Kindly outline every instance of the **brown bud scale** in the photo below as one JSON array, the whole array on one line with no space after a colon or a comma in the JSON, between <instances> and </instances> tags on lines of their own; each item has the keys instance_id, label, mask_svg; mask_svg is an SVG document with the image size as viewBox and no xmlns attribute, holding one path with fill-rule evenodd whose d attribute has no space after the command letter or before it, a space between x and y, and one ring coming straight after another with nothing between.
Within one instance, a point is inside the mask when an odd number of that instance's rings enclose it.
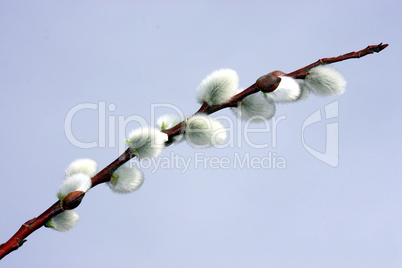
<instances>
[{"instance_id":1,"label":"brown bud scale","mask_svg":"<svg viewBox=\"0 0 402 268\"><path fill-rule=\"evenodd\" d=\"M256 84L257 88L261 90L263 92L267 93L271 92L275 90L279 84L281 80L282 79L277 76L281 75L285 74L284 73L280 71L274 71L265 75L264 75L257 79Z\"/></svg>"},{"instance_id":2,"label":"brown bud scale","mask_svg":"<svg viewBox=\"0 0 402 268\"><path fill-rule=\"evenodd\" d=\"M70 210L75 208L78 207L82 200L85 194L85 192L81 191L75 191L66 195L63 199L62 204L62 208L65 210Z\"/></svg>"}]
</instances>

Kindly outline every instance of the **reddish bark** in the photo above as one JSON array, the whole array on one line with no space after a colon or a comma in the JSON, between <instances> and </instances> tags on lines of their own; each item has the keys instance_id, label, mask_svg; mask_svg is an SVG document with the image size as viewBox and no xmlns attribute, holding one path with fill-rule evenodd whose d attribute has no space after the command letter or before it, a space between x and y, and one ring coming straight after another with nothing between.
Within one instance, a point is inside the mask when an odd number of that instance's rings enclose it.
<instances>
[{"instance_id":1,"label":"reddish bark","mask_svg":"<svg viewBox=\"0 0 402 268\"><path fill-rule=\"evenodd\" d=\"M334 63L349 59L355 58L359 58L376 52L377 53L381 51L386 48L389 44L383 44L381 43L377 45L373 45L366 47L366 48L356 52L351 52L337 57L325 58L319 60L314 63L311 64L293 72L286 75L295 78L300 79L304 79L309 70L314 67L321 65Z\"/></svg>"}]
</instances>

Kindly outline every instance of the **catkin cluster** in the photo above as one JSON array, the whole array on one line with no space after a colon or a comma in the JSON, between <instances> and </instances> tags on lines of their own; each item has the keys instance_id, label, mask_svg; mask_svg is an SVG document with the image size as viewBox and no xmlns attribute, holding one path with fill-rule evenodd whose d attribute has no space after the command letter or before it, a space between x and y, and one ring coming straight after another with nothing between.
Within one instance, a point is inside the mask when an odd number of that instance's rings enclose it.
<instances>
[{"instance_id":1,"label":"catkin cluster","mask_svg":"<svg viewBox=\"0 0 402 268\"><path fill-rule=\"evenodd\" d=\"M219 121L204 113L198 113L185 119L174 115L163 115L157 121L157 127L140 128L132 131L126 140L131 152L137 156L138 160L156 157L161 153L170 138L173 143L185 140L191 145L200 148L215 146L224 142L227 137L226 129ZM311 94L323 96L342 94L346 87L346 81L337 71L325 65L312 68L304 79L294 79L285 75L279 77L281 82L273 92L256 92L237 102L236 106L231 108L235 115L244 120L252 120L259 122L272 118L275 114L277 103L287 103L305 99ZM232 101L234 97L239 91L239 79L237 73L230 69L221 69L210 74L202 81L197 91L197 99L199 103L213 107ZM85 193L92 187L91 178L97 174L97 164L91 159L79 159L70 164L65 173L65 179L59 189L58 196L61 202L70 194L77 191ZM107 183L112 190L118 193L129 193L137 189L143 184L144 176L141 170L126 163L118 168ZM65 211L49 220L45 225L59 231L67 231L75 226L79 218L78 214L73 209ZM165 133L169 129L179 125L181 129L180 133L170 137Z\"/></svg>"}]
</instances>

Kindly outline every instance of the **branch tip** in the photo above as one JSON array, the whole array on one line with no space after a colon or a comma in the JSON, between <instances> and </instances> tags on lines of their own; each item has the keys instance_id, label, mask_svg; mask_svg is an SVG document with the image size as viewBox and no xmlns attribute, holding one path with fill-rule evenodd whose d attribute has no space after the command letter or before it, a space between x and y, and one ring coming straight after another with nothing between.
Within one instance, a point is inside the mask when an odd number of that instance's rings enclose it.
<instances>
[{"instance_id":1,"label":"branch tip","mask_svg":"<svg viewBox=\"0 0 402 268\"><path fill-rule=\"evenodd\" d=\"M368 49L374 52L378 52L377 53L381 51L386 48L389 44L385 44L381 43L380 44L371 46L368 46Z\"/></svg>"}]
</instances>

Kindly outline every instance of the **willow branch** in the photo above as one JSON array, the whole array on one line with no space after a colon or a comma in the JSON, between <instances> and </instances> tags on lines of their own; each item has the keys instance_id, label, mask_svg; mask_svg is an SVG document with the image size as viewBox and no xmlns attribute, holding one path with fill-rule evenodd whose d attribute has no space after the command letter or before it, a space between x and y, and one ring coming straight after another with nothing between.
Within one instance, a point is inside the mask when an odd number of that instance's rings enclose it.
<instances>
[{"instance_id":1,"label":"willow branch","mask_svg":"<svg viewBox=\"0 0 402 268\"><path fill-rule=\"evenodd\" d=\"M210 114L229 107L237 107L239 102L250 95L260 91L267 92L273 91L278 85L280 81L279 76L287 76L299 79L304 79L311 68L321 65L333 63L349 59L362 57L375 52L379 52L386 48L388 44L381 44L371 46L356 52L352 52L336 57L319 59L320 60L288 74L279 71L275 71L261 77L253 84L243 91L234 96L226 103L216 106L210 106L205 102L196 113L203 113ZM32 233L47 223L50 219L66 210L79 206L85 194L86 193L77 191L70 194L61 201L56 202L36 218L31 219L24 223L16 233L6 242L0 245L0 259L22 246L26 242L26 238ZM103 183L110 181L112 175L116 169L134 157L136 155L128 148L125 152L91 179L92 183L91 188ZM168 135L169 139L166 145L172 144L173 137L184 133L185 121L184 121L169 129L163 131Z\"/></svg>"}]
</instances>

